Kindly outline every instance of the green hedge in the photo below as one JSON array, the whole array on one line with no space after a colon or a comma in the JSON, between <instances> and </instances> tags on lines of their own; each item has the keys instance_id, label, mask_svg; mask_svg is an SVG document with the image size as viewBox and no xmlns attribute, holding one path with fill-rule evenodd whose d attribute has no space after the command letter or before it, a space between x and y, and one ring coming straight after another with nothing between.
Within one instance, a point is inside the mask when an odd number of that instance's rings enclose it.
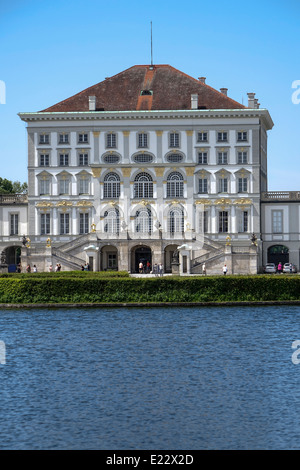
<instances>
[{"instance_id":1,"label":"green hedge","mask_svg":"<svg viewBox=\"0 0 300 470\"><path fill-rule=\"evenodd\" d=\"M25 276L0 277L0 303L82 303L161 302L232 302L300 300L300 276L294 276L226 276L203 277L181 277L143 278L91 276L56 276L51 274L46 276L29 275Z\"/></svg>"}]
</instances>

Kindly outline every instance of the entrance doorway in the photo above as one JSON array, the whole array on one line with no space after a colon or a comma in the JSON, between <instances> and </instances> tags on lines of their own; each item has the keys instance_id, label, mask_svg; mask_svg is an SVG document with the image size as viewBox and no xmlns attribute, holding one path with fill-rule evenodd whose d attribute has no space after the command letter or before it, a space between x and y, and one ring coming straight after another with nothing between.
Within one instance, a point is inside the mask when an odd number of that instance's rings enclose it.
<instances>
[{"instance_id":1,"label":"entrance doorway","mask_svg":"<svg viewBox=\"0 0 300 470\"><path fill-rule=\"evenodd\" d=\"M139 266L141 262L143 264L142 273L147 273L151 271L152 269L152 253L150 248L146 246L140 246L135 249L134 254L133 272L138 273L140 272Z\"/></svg>"},{"instance_id":2,"label":"entrance doorway","mask_svg":"<svg viewBox=\"0 0 300 470\"><path fill-rule=\"evenodd\" d=\"M268 263L273 263L277 266L280 261L282 264L289 263L289 248L283 245L274 245L268 248Z\"/></svg>"},{"instance_id":3,"label":"entrance doorway","mask_svg":"<svg viewBox=\"0 0 300 470\"><path fill-rule=\"evenodd\" d=\"M18 266L21 262L21 247L17 246L12 246L10 247L9 247L4 250L3 259L8 267L8 272L16 272Z\"/></svg>"}]
</instances>

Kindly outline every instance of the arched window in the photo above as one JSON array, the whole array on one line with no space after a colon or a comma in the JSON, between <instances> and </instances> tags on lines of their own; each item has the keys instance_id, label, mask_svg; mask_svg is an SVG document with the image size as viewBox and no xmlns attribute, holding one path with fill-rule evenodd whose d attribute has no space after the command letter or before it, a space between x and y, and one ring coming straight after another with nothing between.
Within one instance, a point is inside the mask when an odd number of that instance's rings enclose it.
<instances>
[{"instance_id":1,"label":"arched window","mask_svg":"<svg viewBox=\"0 0 300 470\"><path fill-rule=\"evenodd\" d=\"M138 174L135 178L134 187L134 198L148 198L153 197L153 183L152 176L147 173L143 172Z\"/></svg>"},{"instance_id":2,"label":"arched window","mask_svg":"<svg viewBox=\"0 0 300 470\"><path fill-rule=\"evenodd\" d=\"M168 230L170 234L179 233L183 233L184 229L184 214L182 209L180 208L174 208L170 210L168 217Z\"/></svg>"},{"instance_id":3,"label":"arched window","mask_svg":"<svg viewBox=\"0 0 300 470\"><path fill-rule=\"evenodd\" d=\"M118 174L114 173L111 172L106 175L104 179L104 198L116 198L120 197L120 179Z\"/></svg>"},{"instance_id":4,"label":"arched window","mask_svg":"<svg viewBox=\"0 0 300 470\"><path fill-rule=\"evenodd\" d=\"M135 215L135 232L140 233L146 233L151 234L152 232L152 214L150 209L148 208L144 208L139 210L138 210Z\"/></svg>"},{"instance_id":5,"label":"arched window","mask_svg":"<svg viewBox=\"0 0 300 470\"><path fill-rule=\"evenodd\" d=\"M107 211L105 211L104 216L104 231L105 233L114 234L119 234L120 228L120 219L119 210L117 209L110 209Z\"/></svg>"},{"instance_id":6,"label":"arched window","mask_svg":"<svg viewBox=\"0 0 300 470\"><path fill-rule=\"evenodd\" d=\"M173 172L171 173L170 173L167 179L167 197L183 197L184 189L183 177L181 173L177 172Z\"/></svg>"}]
</instances>

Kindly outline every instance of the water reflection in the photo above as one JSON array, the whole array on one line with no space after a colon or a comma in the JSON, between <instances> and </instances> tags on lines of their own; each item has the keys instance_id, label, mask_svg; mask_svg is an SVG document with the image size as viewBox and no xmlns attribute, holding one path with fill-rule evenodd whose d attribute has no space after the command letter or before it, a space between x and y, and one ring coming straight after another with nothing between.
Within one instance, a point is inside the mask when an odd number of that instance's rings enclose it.
<instances>
[{"instance_id":1,"label":"water reflection","mask_svg":"<svg viewBox=\"0 0 300 470\"><path fill-rule=\"evenodd\" d=\"M292 363L292 342L300 337L300 330L297 326L300 313L300 307L193 308L138 308L74 310L0 311L0 339L6 344L6 365L0 365L1 385L0 449L6 449L268 449L299 449L300 421L298 412L300 367Z\"/></svg>"}]
</instances>

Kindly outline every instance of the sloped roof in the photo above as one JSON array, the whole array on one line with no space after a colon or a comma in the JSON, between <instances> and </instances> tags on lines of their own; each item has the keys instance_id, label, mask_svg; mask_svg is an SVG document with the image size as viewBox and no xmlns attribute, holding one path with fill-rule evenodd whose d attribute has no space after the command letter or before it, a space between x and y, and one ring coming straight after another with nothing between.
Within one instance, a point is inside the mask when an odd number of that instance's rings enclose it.
<instances>
[{"instance_id":1,"label":"sloped roof","mask_svg":"<svg viewBox=\"0 0 300 470\"><path fill-rule=\"evenodd\" d=\"M89 96L96 96L96 111L124 111L147 110L178 110L191 109L191 94L198 94L198 108L203 109L246 109L243 105L233 100L224 94L214 89L201 81L187 75L169 65L136 65L84 90L77 94L50 107L40 112L82 112L89 111Z\"/></svg>"}]
</instances>

